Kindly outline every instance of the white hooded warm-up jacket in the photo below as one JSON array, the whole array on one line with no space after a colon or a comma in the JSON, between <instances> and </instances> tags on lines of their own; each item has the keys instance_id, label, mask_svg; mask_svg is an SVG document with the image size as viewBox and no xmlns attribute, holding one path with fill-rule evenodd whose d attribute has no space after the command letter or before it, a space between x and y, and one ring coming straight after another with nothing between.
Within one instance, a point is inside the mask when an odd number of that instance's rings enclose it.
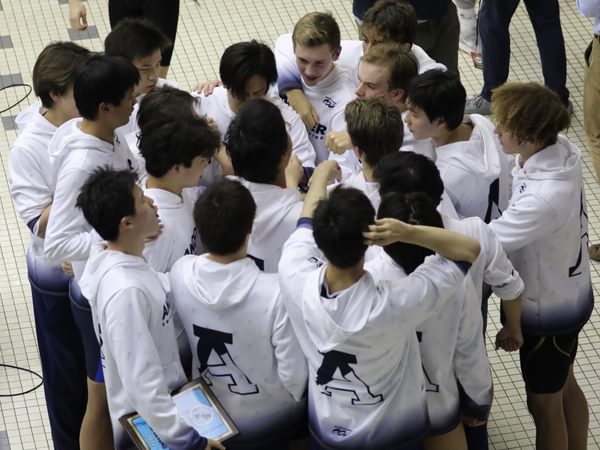
<instances>
[{"instance_id":1,"label":"white hooded warm-up jacket","mask_svg":"<svg viewBox=\"0 0 600 450\"><path fill-rule=\"evenodd\" d=\"M185 256L174 265L170 273L172 301L183 323L193 354L193 377L203 376L230 415L241 433L240 442L258 444L288 437L292 434L306 409L306 403L302 399L306 390L307 371L305 360L289 321L280 293L277 275L262 273L251 258L244 258L225 265L214 261L205 256Z\"/></svg>"},{"instance_id":2,"label":"white hooded warm-up jacket","mask_svg":"<svg viewBox=\"0 0 600 450\"><path fill-rule=\"evenodd\" d=\"M415 325L431 315L454 291L464 279L462 270L454 263L439 257L433 257L407 278L376 283L368 272L349 288L330 296L324 279L326 264L313 239L311 224L305 219L301 219L299 227L285 244L279 268L280 281L289 316L303 351L308 361L309 381L309 421L311 434L324 446L347 449L383 449L392 448L422 439L428 430L428 416L425 395L425 383L418 346Z\"/></svg>"},{"instance_id":3,"label":"white hooded warm-up jacket","mask_svg":"<svg viewBox=\"0 0 600 450\"><path fill-rule=\"evenodd\" d=\"M579 149L564 137L559 136L557 143L542 150L530 157L521 167L519 156L513 172L513 191L508 209L490 225L525 283L524 300L522 310L522 327L529 333L542 335L553 334L566 334L580 329L590 317L594 304L589 264L588 247L589 242L587 210L581 168L581 155Z\"/></svg>"},{"instance_id":4,"label":"white hooded warm-up jacket","mask_svg":"<svg viewBox=\"0 0 600 450\"><path fill-rule=\"evenodd\" d=\"M101 356L116 450L131 448L131 442L119 422L121 416L137 411L170 449L203 449L207 441L180 418L170 392L187 382L179 357L171 307L167 301L166 293L169 289L168 278L150 268L143 258L103 249L101 244L95 244L79 283L83 295L88 299L91 306L95 330L101 346Z\"/></svg>"},{"instance_id":5,"label":"white hooded warm-up jacket","mask_svg":"<svg viewBox=\"0 0 600 450\"><path fill-rule=\"evenodd\" d=\"M472 114L465 119L473 125L472 135L468 141L462 141L441 146L436 148L436 157L435 161L440 173L446 191L455 207L458 217L471 217L476 216L488 223L499 216L506 209L510 195L510 177L509 160L503 152L499 141L494 132L494 124L488 119L480 115Z\"/></svg>"}]
</instances>

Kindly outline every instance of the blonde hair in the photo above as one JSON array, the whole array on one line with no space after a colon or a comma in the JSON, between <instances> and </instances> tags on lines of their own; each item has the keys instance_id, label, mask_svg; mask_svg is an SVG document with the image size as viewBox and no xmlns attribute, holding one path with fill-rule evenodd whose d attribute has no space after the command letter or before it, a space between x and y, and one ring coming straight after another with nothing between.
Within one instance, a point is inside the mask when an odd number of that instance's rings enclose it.
<instances>
[{"instance_id":1,"label":"blonde hair","mask_svg":"<svg viewBox=\"0 0 600 450\"><path fill-rule=\"evenodd\" d=\"M498 125L510 132L522 143L527 142L532 142L540 144L546 147L555 143L559 132L569 127L570 123L570 116L566 107L556 93L547 87L535 82L522 83L518 82L509 82L493 90L492 97L491 111Z\"/></svg>"},{"instance_id":2,"label":"blonde hair","mask_svg":"<svg viewBox=\"0 0 600 450\"><path fill-rule=\"evenodd\" d=\"M332 14L323 12L311 12L302 17L295 25L292 35L294 50L296 46L311 47L316 47L327 44L333 52L339 50L341 43L340 30L338 25Z\"/></svg>"},{"instance_id":3,"label":"blonde hair","mask_svg":"<svg viewBox=\"0 0 600 450\"><path fill-rule=\"evenodd\" d=\"M391 42L384 42L371 47L360 61L388 69L388 83L389 89L406 89L410 81L418 75L418 61L412 52L405 49L399 44Z\"/></svg>"}]
</instances>

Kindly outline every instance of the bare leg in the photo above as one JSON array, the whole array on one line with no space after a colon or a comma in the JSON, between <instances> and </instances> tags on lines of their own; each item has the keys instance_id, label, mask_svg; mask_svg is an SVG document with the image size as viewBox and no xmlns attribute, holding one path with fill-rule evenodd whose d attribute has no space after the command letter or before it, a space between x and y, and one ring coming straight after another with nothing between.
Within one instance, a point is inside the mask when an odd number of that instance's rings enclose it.
<instances>
[{"instance_id":1,"label":"bare leg","mask_svg":"<svg viewBox=\"0 0 600 450\"><path fill-rule=\"evenodd\" d=\"M112 429L107 402L106 391L104 383L98 383L93 381L88 378L87 382L88 396L87 406L82 424L80 435L80 444L81 450L113 450L114 448Z\"/></svg>"},{"instance_id":2,"label":"bare leg","mask_svg":"<svg viewBox=\"0 0 600 450\"><path fill-rule=\"evenodd\" d=\"M563 406L563 394L562 390L558 392L549 394L539 394L527 392L527 402L529 410L533 417L536 427L536 450L568 450L568 439L567 428Z\"/></svg>"},{"instance_id":3,"label":"bare leg","mask_svg":"<svg viewBox=\"0 0 600 450\"><path fill-rule=\"evenodd\" d=\"M574 376L573 367L571 364L568 377L563 390L563 407L568 435L568 450L587 450L587 442L589 422L589 414L588 405L585 397Z\"/></svg>"},{"instance_id":4,"label":"bare leg","mask_svg":"<svg viewBox=\"0 0 600 450\"><path fill-rule=\"evenodd\" d=\"M425 450L443 450L447 449L460 450L467 450L467 443L462 423L460 423L457 427L450 431L441 435L433 436L426 438L424 442L424 446Z\"/></svg>"}]
</instances>

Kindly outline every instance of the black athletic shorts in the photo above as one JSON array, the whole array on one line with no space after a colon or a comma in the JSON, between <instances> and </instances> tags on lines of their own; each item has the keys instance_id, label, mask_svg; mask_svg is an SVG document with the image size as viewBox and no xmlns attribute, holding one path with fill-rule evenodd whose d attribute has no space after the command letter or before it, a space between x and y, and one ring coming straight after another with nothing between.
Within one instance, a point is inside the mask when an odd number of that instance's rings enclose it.
<instances>
[{"instance_id":1,"label":"black athletic shorts","mask_svg":"<svg viewBox=\"0 0 600 450\"><path fill-rule=\"evenodd\" d=\"M570 367L574 361L577 350L579 330L569 334L550 336L542 336L523 333L524 343L520 350L521 369L527 391L533 393L556 393L563 388L567 379Z\"/></svg>"}]
</instances>

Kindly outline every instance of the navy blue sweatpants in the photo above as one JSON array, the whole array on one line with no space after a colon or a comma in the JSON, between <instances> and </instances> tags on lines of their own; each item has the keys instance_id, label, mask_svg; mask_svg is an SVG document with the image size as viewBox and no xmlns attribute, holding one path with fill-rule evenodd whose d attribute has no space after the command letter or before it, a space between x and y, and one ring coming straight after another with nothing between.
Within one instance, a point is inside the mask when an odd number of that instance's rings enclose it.
<instances>
[{"instance_id":1,"label":"navy blue sweatpants","mask_svg":"<svg viewBox=\"0 0 600 450\"><path fill-rule=\"evenodd\" d=\"M510 47L509 24L520 0L482 0L479 16L479 27L483 57L483 66L484 85L480 95L489 101L491 97L491 91L506 82L509 73ZM545 84L559 95L562 100L566 103L569 97L569 93L566 87L566 63L565 46L560 21L560 14L558 0L524 0L534 30L539 51Z\"/></svg>"},{"instance_id":2,"label":"navy blue sweatpants","mask_svg":"<svg viewBox=\"0 0 600 450\"><path fill-rule=\"evenodd\" d=\"M79 450L79 435L87 401L86 366L80 334L72 316L68 292L69 280L60 267L28 253L27 258L28 275L32 290L34 317L43 375L43 383L52 437L55 450Z\"/></svg>"}]
</instances>

